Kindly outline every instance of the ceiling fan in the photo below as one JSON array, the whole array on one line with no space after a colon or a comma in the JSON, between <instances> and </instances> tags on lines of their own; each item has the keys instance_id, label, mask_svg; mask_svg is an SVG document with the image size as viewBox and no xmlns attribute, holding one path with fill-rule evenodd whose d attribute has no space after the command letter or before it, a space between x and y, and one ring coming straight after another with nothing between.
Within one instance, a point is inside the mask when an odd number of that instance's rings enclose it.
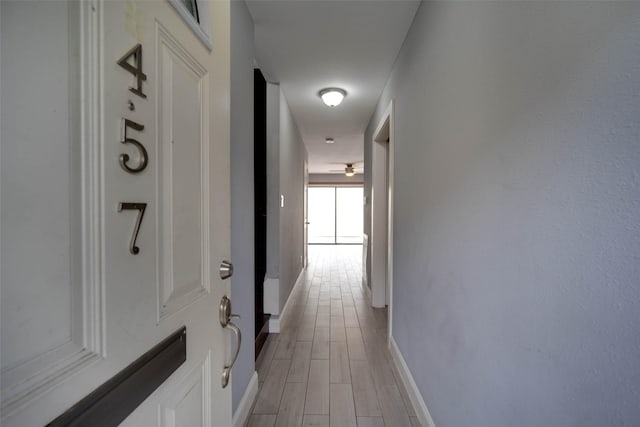
<instances>
[{"instance_id":1,"label":"ceiling fan","mask_svg":"<svg viewBox=\"0 0 640 427\"><path fill-rule=\"evenodd\" d=\"M361 169L353 166L363 162L348 162L346 163L334 163L337 164L344 164L346 167L343 169L336 169L328 171L330 172L344 172L346 176L351 177L355 175L356 171L356 169Z\"/></svg>"}]
</instances>

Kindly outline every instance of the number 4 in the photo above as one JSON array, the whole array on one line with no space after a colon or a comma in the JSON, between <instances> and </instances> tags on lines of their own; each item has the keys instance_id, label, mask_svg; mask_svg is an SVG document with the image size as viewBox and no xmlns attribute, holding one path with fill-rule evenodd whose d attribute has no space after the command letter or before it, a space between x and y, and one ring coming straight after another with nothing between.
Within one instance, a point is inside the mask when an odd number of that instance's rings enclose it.
<instances>
[{"instance_id":1,"label":"number 4","mask_svg":"<svg viewBox=\"0 0 640 427\"><path fill-rule=\"evenodd\" d=\"M142 98L148 97L142 92L142 82L147 80L147 76L143 73L142 66L142 48L141 44L138 44L132 48L119 59L117 63L119 65L127 71L134 75L136 79L137 85L136 87L130 87L129 90ZM128 58L132 58L135 65L131 65Z\"/></svg>"}]
</instances>

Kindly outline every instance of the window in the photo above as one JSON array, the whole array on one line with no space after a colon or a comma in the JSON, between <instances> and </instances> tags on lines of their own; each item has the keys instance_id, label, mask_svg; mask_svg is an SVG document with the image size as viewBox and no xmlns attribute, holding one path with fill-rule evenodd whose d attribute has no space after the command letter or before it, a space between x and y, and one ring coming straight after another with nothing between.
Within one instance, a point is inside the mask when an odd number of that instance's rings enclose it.
<instances>
[{"instance_id":1,"label":"window","mask_svg":"<svg viewBox=\"0 0 640 427\"><path fill-rule=\"evenodd\" d=\"M194 33L209 50L212 50L213 44L211 34L211 25L208 1L190 0L168 0L172 6Z\"/></svg>"},{"instance_id":2,"label":"window","mask_svg":"<svg viewBox=\"0 0 640 427\"><path fill-rule=\"evenodd\" d=\"M196 0L181 0L181 1L186 9L199 24L200 20L198 10L198 5Z\"/></svg>"},{"instance_id":3,"label":"window","mask_svg":"<svg viewBox=\"0 0 640 427\"><path fill-rule=\"evenodd\" d=\"M308 195L308 214L309 226L308 231L310 244L362 244L363 224L363 187L310 187Z\"/></svg>"}]
</instances>

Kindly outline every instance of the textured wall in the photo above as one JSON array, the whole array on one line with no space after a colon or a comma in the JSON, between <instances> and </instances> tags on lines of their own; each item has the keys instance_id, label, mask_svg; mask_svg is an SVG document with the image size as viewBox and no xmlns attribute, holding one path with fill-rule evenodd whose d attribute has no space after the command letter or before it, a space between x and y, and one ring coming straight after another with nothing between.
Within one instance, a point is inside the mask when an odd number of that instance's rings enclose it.
<instances>
[{"instance_id":1,"label":"textured wall","mask_svg":"<svg viewBox=\"0 0 640 427\"><path fill-rule=\"evenodd\" d=\"M279 278L280 260L280 222L279 218L280 212L279 204L280 184L280 88L278 84L267 83L267 124L267 234L267 264L266 277L275 279Z\"/></svg>"},{"instance_id":2,"label":"textured wall","mask_svg":"<svg viewBox=\"0 0 640 427\"><path fill-rule=\"evenodd\" d=\"M300 133L291 113L284 95L280 92L280 148L279 152L280 158L280 193L284 196L285 206L280 208L280 307L283 308L289 296L291 290L298 276L302 269L304 208L303 204L304 174L304 162L307 158L307 152Z\"/></svg>"},{"instance_id":3,"label":"textured wall","mask_svg":"<svg viewBox=\"0 0 640 427\"><path fill-rule=\"evenodd\" d=\"M244 1L233 1L230 6L231 32L231 258L234 265L234 274L232 278L231 295L234 312L241 315L241 319L235 320L246 338L233 369L232 381L233 399L233 410L235 411L255 370L255 352L253 341L255 324L254 323L254 267L255 225L254 221L253 120L253 60L254 56L253 35L253 22Z\"/></svg>"},{"instance_id":4,"label":"textured wall","mask_svg":"<svg viewBox=\"0 0 640 427\"><path fill-rule=\"evenodd\" d=\"M395 221L393 334L438 427L517 426L640 426L640 2L423 2L364 137L371 142L371 134L390 99L395 99Z\"/></svg>"}]
</instances>

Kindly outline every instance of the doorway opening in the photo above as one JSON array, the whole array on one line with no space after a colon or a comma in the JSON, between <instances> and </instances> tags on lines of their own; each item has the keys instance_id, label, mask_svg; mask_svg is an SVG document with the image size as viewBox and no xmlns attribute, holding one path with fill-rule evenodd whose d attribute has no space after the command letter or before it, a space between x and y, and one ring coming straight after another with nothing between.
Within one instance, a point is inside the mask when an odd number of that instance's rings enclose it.
<instances>
[{"instance_id":1,"label":"doorway opening","mask_svg":"<svg viewBox=\"0 0 640 427\"><path fill-rule=\"evenodd\" d=\"M363 186L337 186L310 186L308 190L308 244L353 245L361 245L363 241Z\"/></svg>"},{"instance_id":2,"label":"doorway opening","mask_svg":"<svg viewBox=\"0 0 640 427\"><path fill-rule=\"evenodd\" d=\"M390 102L373 134L372 149L371 234L369 243L371 248L371 294L373 307L380 307L389 306L388 327L388 333L391 333L392 314L393 278L393 186L394 164L393 141L393 102Z\"/></svg>"},{"instance_id":3,"label":"doorway opening","mask_svg":"<svg viewBox=\"0 0 640 427\"><path fill-rule=\"evenodd\" d=\"M257 359L268 335L267 325L270 315L264 313L264 282L267 266L267 166L266 115L267 91L266 80L259 69L254 69L254 207L255 229L255 280L254 284L255 300L254 314L255 318L255 358Z\"/></svg>"}]
</instances>

